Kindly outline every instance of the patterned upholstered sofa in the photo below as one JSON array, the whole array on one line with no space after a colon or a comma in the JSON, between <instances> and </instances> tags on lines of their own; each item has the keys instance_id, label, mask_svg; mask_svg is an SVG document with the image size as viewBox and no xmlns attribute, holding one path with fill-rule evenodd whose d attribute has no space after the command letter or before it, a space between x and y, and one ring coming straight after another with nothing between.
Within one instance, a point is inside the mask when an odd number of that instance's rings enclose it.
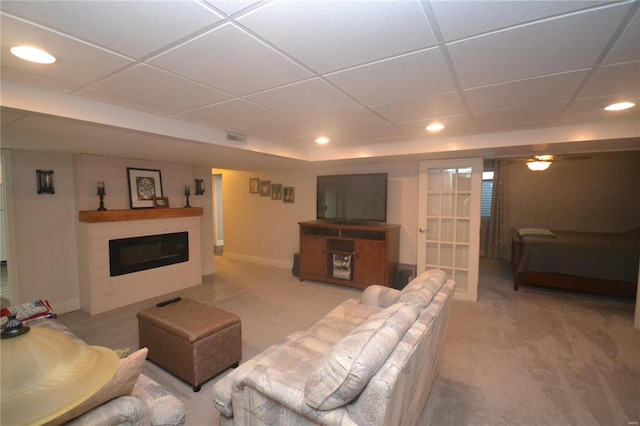
<instances>
[{"instance_id":1,"label":"patterned upholstered sofa","mask_svg":"<svg viewBox=\"0 0 640 426\"><path fill-rule=\"evenodd\" d=\"M243 364L215 384L213 398L214 406L221 412L221 424L257 425L262 424L389 425L418 424L436 376L455 284L443 271L430 270L415 278L402 291L385 287L371 286L364 291L361 300L351 299L342 303L307 330L294 333Z\"/></svg>"},{"instance_id":2,"label":"patterned upholstered sofa","mask_svg":"<svg viewBox=\"0 0 640 426\"><path fill-rule=\"evenodd\" d=\"M115 397L68 421L66 419L74 414L61 416L49 424L84 425L103 425L107 426L116 425L183 425L185 421L185 409L183 403L153 380L143 374L136 374L133 378L134 384L130 394ZM54 319L40 319L27 324L31 327L41 327L58 331L67 335L80 343L86 344L60 322ZM137 371L141 370L141 365L146 357L146 349L131 354L128 358L138 358L139 367ZM123 368L125 360L121 360L120 367L113 379L105 387L113 383L114 379L124 376L118 373L123 370L131 371L136 368L129 365ZM112 398L104 388L91 398L95 401L100 398Z\"/></svg>"}]
</instances>

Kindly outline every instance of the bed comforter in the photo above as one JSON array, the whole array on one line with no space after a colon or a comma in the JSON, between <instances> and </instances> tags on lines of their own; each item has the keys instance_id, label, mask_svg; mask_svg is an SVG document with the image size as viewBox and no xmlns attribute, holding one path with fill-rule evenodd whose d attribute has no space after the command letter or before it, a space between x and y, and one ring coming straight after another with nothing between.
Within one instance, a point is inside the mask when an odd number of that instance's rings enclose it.
<instances>
[{"instance_id":1,"label":"bed comforter","mask_svg":"<svg viewBox=\"0 0 640 426\"><path fill-rule=\"evenodd\" d=\"M516 272L546 272L626 282L636 282L638 278L638 273L640 254L640 228L635 230L622 233L594 233L563 231L553 231L554 237L531 235L524 235L520 237L522 244L520 262Z\"/></svg>"}]
</instances>

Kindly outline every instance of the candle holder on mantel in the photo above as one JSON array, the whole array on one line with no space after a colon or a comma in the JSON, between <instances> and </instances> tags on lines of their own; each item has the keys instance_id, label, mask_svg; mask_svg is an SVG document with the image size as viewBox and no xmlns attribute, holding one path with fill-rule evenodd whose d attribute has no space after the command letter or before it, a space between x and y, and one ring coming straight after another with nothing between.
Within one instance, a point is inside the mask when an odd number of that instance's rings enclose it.
<instances>
[{"instance_id":1,"label":"candle holder on mantel","mask_svg":"<svg viewBox=\"0 0 640 426\"><path fill-rule=\"evenodd\" d=\"M96 211L107 211L107 210L104 206L104 196L106 195L104 182L98 182L97 190L97 194L99 197L99 207Z\"/></svg>"},{"instance_id":2,"label":"candle holder on mantel","mask_svg":"<svg viewBox=\"0 0 640 426\"><path fill-rule=\"evenodd\" d=\"M190 193L190 189L189 185L186 185L185 188L184 194L186 198L186 203L184 207L186 208L190 208L191 207L189 201Z\"/></svg>"}]
</instances>

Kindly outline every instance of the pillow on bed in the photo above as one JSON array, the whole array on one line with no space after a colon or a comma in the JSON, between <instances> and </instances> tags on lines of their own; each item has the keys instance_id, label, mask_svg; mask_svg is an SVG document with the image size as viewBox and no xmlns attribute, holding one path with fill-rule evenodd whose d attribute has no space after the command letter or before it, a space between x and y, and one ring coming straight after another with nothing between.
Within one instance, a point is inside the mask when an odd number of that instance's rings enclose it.
<instances>
[{"instance_id":1,"label":"pillow on bed","mask_svg":"<svg viewBox=\"0 0 640 426\"><path fill-rule=\"evenodd\" d=\"M547 229L539 228L521 228L518 230L518 234L520 237L525 236L532 236L545 237L554 238L555 234L551 231Z\"/></svg>"}]
</instances>

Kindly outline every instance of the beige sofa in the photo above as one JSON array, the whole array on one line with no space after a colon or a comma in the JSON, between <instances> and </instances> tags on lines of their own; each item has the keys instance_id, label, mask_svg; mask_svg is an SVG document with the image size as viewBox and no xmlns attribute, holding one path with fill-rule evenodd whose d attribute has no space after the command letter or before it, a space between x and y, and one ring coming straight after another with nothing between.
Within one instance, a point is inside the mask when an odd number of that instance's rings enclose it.
<instances>
[{"instance_id":1,"label":"beige sofa","mask_svg":"<svg viewBox=\"0 0 640 426\"><path fill-rule=\"evenodd\" d=\"M295 332L245 363L222 379L214 387L213 405L221 412L221 424L253 425L266 424L386 425L418 424L436 376L455 284L443 271L431 270L422 274L408 284L402 291L378 286L370 286L363 293L361 300L351 299L342 303L306 331Z\"/></svg>"}]
</instances>

